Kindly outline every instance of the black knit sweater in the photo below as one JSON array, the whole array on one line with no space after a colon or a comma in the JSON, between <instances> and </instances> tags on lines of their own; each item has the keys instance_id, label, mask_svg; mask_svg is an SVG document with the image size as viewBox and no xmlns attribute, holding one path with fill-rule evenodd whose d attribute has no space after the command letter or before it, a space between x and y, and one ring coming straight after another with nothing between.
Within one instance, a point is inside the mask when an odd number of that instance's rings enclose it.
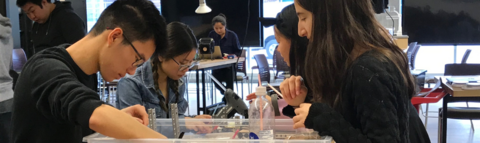
<instances>
[{"instance_id":1,"label":"black knit sweater","mask_svg":"<svg viewBox=\"0 0 480 143\"><path fill-rule=\"evenodd\" d=\"M346 75L341 93L341 101L338 106L334 109L323 103L313 103L310 108L309 113L305 121L305 126L319 132L320 135L327 135L332 136L337 143L420 143L430 142L428 135L421 121L411 103L405 84L399 71L391 61L385 59L385 57L379 53L374 51L370 51L365 53L355 60L349 68ZM284 109L283 113L287 115L294 115L293 108L288 107Z\"/></svg>"}]
</instances>

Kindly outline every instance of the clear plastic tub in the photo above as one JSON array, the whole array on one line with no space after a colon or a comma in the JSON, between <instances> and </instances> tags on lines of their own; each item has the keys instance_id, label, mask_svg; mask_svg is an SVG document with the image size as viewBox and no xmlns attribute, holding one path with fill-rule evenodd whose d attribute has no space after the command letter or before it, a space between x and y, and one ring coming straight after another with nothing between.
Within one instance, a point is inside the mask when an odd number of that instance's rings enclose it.
<instances>
[{"instance_id":1,"label":"clear plastic tub","mask_svg":"<svg viewBox=\"0 0 480 143\"><path fill-rule=\"evenodd\" d=\"M315 140L287 140L289 137L300 134L306 129L301 129L297 130L293 129L293 121L290 119L276 119L275 122L276 125L274 129L275 136L275 140L249 140L248 137L249 130L248 119L191 119L187 120L187 124L196 123L203 123L202 126L214 130L210 133L202 134L188 128L184 119L179 120L180 131L185 133L182 139L174 139L173 134L172 119L157 119L157 131L168 137L170 139L147 139L125 140L119 140L104 136L100 134L93 134L84 138L84 142L93 143L168 143L172 142L179 143L187 143L204 142L213 143L218 142L241 143L282 143L332 143L333 141L331 137L327 136L323 136ZM232 138L238 130L238 132L234 139Z\"/></svg>"}]
</instances>

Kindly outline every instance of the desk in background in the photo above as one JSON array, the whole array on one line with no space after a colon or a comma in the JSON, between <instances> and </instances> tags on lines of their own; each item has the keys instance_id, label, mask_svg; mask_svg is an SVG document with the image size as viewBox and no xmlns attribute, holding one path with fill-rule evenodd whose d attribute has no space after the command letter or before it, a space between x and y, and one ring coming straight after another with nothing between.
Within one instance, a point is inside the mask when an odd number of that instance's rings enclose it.
<instances>
[{"instance_id":1,"label":"desk in background","mask_svg":"<svg viewBox=\"0 0 480 143\"><path fill-rule=\"evenodd\" d=\"M221 59L207 60L203 60L199 61L199 63L190 70L196 70L196 76L197 96L197 115L201 115L200 112L201 110L205 115L206 111L206 79L205 70L211 70L225 68L231 67L233 72L230 74L233 74L232 78L236 78L236 69L237 58L233 59ZM200 75L199 71L203 72L202 73L201 75L202 77L202 107L200 107ZM241 62L245 61L245 57L240 57L240 59L238 59L238 62Z\"/></svg>"},{"instance_id":2,"label":"desk in background","mask_svg":"<svg viewBox=\"0 0 480 143\"><path fill-rule=\"evenodd\" d=\"M441 119L439 115L439 136L438 134L439 139L439 143L446 143L447 139L447 123L448 103L455 102L464 102L473 101L477 102L480 101L480 90L463 90L462 88L458 87L454 87L450 84L448 83L447 78L456 77L454 76L445 76L441 77L435 77L436 79L441 80L441 85L443 90L447 93L448 93L443 99L442 110L438 112L442 114Z\"/></svg>"},{"instance_id":3,"label":"desk in background","mask_svg":"<svg viewBox=\"0 0 480 143\"><path fill-rule=\"evenodd\" d=\"M393 36L394 40L394 41L399 48L403 50L406 50L408 47L408 38L410 38L406 35L402 35L400 36Z\"/></svg>"}]
</instances>

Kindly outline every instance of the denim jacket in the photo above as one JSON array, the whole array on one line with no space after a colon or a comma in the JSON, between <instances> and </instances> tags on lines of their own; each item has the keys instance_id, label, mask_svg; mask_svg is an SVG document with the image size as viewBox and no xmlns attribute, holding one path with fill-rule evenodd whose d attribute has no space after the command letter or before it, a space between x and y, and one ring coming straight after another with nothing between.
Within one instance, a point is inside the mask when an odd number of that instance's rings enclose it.
<instances>
[{"instance_id":1,"label":"denim jacket","mask_svg":"<svg viewBox=\"0 0 480 143\"><path fill-rule=\"evenodd\" d=\"M117 108L122 109L134 105L139 104L145 106L147 111L151 108L155 108L157 118L170 118L170 105L167 105L168 109L168 112L164 111L159 104L160 100L165 101L163 94L160 99L155 92L153 76L151 63L150 60L145 62L142 66L137 69L134 75L128 75L121 79L118 84L117 91L117 99L116 104ZM185 89L185 85L182 78L180 79L179 90L179 96L177 104L178 108L179 118L184 118L184 115L188 107L188 103L184 97ZM170 87L169 90L168 104L175 103L176 99L174 91ZM165 91L161 91L160 94Z\"/></svg>"}]
</instances>

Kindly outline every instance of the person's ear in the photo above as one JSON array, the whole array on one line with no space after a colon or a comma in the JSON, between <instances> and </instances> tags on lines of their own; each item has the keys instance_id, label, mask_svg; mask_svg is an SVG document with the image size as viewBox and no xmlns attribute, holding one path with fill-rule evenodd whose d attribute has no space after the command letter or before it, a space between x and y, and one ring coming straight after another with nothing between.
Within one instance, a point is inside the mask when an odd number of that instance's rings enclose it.
<instances>
[{"instance_id":1,"label":"person's ear","mask_svg":"<svg viewBox=\"0 0 480 143\"><path fill-rule=\"evenodd\" d=\"M107 30L108 34L107 39L108 47L112 47L112 45L122 44L120 43L124 40L123 35L123 30L119 28L116 28L112 30Z\"/></svg>"},{"instance_id":2,"label":"person's ear","mask_svg":"<svg viewBox=\"0 0 480 143\"><path fill-rule=\"evenodd\" d=\"M158 56L159 61L162 62L164 61L164 58L160 56Z\"/></svg>"},{"instance_id":3,"label":"person's ear","mask_svg":"<svg viewBox=\"0 0 480 143\"><path fill-rule=\"evenodd\" d=\"M48 3L47 0L42 0L41 3L42 6L41 9L45 8L45 7L47 4Z\"/></svg>"}]
</instances>

